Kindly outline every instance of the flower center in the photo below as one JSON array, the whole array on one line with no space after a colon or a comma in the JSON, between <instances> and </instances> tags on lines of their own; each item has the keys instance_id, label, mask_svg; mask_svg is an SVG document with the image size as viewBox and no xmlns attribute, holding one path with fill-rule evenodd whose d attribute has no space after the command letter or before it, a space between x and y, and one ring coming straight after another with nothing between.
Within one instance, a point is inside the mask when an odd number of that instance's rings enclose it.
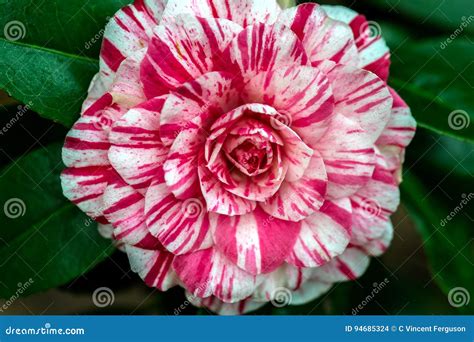
<instances>
[{"instance_id":1,"label":"flower center","mask_svg":"<svg viewBox=\"0 0 474 342\"><path fill-rule=\"evenodd\" d=\"M226 153L230 161L241 171L249 176L253 176L261 173L268 169L269 162L271 162L272 154L272 150L270 144L267 142L260 142L247 139L233 149L230 153Z\"/></svg>"}]
</instances>

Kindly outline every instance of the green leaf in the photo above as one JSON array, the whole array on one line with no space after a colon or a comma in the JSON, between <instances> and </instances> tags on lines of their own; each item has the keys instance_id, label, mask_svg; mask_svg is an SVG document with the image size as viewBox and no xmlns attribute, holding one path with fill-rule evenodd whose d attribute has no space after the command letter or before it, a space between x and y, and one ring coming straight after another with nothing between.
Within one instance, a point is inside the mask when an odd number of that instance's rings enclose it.
<instances>
[{"instance_id":1,"label":"green leaf","mask_svg":"<svg viewBox=\"0 0 474 342\"><path fill-rule=\"evenodd\" d=\"M0 88L6 90L11 96L24 103L44 117L70 127L78 117L82 103L86 95L89 84L93 76L98 70L98 62L92 59L64 53L59 51L45 49L37 46L24 44L0 39Z\"/></svg>"},{"instance_id":2,"label":"green leaf","mask_svg":"<svg viewBox=\"0 0 474 342\"><path fill-rule=\"evenodd\" d=\"M107 19L122 7L132 2L131 0L91 0L87 1L81 0L45 0L41 1L21 0L0 0L0 26L4 34L10 32L10 37L18 38L20 42L74 54L98 58L103 32Z\"/></svg>"},{"instance_id":3,"label":"green leaf","mask_svg":"<svg viewBox=\"0 0 474 342\"><path fill-rule=\"evenodd\" d=\"M14 162L0 171L0 203L1 207L0 218L0 274L6 275L0 280L0 297L8 298L18 291L18 283L25 284L31 277L34 282L22 294L32 293L60 285L71 280L87 271L98 262L104 259L112 250L110 242L99 235L95 224L71 204L67 200L62 194L59 178L63 165L61 161L61 144L53 144L45 148L34 151Z\"/></svg>"},{"instance_id":4,"label":"green leaf","mask_svg":"<svg viewBox=\"0 0 474 342\"><path fill-rule=\"evenodd\" d=\"M392 57L392 65L389 83L397 90L410 106L419 126L433 131L439 134L447 135L465 141L474 142L474 126L471 122L474 118L474 98L472 94L474 86L474 65L471 58L474 53L474 45L468 41L459 39L441 48L442 40L408 43L403 45L395 51Z\"/></svg>"},{"instance_id":5,"label":"green leaf","mask_svg":"<svg viewBox=\"0 0 474 342\"><path fill-rule=\"evenodd\" d=\"M409 211L416 224L418 230L422 236L424 242L423 246L427 255L434 280L447 296L446 301L450 296L454 303L453 292L455 288L464 288L470 295L474 294L474 270L473 266L474 256L474 233L472 229L472 219L467 215L474 202L474 194L467 191L463 194L449 202L438 197L433 191L427 192L420 180L413 173L409 172L404 175L404 181L401 186L403 203ZM474 313L474 300L469 303L459 307L470 314ZM459 190L463 188L455 187Z\"/></svg>"},{"instance_id":6,"label":"green leaf","mask_svg":"<svg viewBox=\"0 0 474 342\"><path fill-rule=\"evenodd\" d=\"M4 275L0 284L0 297L5 298L31 294L61 285L86 272L108 256L113 250L111 243L100 236L95 226L75 207L71 204L66 204L49 217L36 223L24 233L12 241L5 247L0 248L0 273Z\"/></svg>"},{"instance_id":7,"label":"green leaf","mask_svg":"<svg viewBox=\"0 0 474 342\"><path fill-rule=\"evenodd\" d=\"M46 218L53 212L59 209L67 203L67 199L63 196L59 176L63 168L63 164L61 158L61 152L62 144L58 143L34 151L12 162L7 166L0 170L0 204L4 210L0 214L0 246L2 246L1 240L5 243L10 241L22 234L34 224ZM5 213L5 203L13 198L25 208L17 214L13 214L14 218L8 217Z\"/></svg>"}]
</instances>

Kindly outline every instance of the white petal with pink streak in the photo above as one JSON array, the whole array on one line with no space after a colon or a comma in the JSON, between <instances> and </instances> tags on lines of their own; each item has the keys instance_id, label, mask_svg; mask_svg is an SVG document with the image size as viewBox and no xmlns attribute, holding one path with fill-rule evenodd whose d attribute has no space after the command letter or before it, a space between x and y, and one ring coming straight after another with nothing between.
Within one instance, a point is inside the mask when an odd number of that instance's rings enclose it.
<instances>
[{"instance_id":1,"label":"white petal with pink streak","mask_svg":"<svg viewBox=\"0 0 474 342\"><path fill-rule=\"evenodd\" d=\"M318 65L321 61L328 60L343 64L357 66L358 62L358 55L352 32L348 25L339 21L333 20L328 16L320 5L311 3L301 4L301 5L284 10L277 21L291 28L302 42L310 61L314 65Z\"/></svg>"},{"instance_id":2,"label":"white petal with pink streak","mask_svg":"<svg viewBox=\"0 0 474 342\"><path fill-rule=\"evenodd\" d=\"M174 254L179 255L210 247L212 244L209 219L203 199L195 198L184 201L179 200L174 197L162 180L156 179L152 184L147 191L145 201L145 208L146 222L151 234L158 238L165 248Z\"/></svg>"},{"instance_id":3,"label":"white petal with pink streak","mask_svg":"<svg viewBox=\"0 0 474 342\"><path fill-rule=\"evenodd\" d=\"M352 213L350 200L346 199L331 201L327 200L319 210L302 221L302 228L300 233L291 253L287 259L288 262L298 267L317 267L326 263L336 256L342 254L345 250L350 241L351 235Z\"/></svg>"},{"instance_id":4,"label":"white petal with pink streak","mask_svg":"<svg viewBox=\"0 0 474 342\"><path fill-rule=\"evenodd\" d=\"M300 224L298 223L280 220L269 215L258 208L251 213L244 215L231 217L224 215L211 215L211 221L212 229L216 248L220 251L231 261L235 263L241 268L254 275L258 274L271 272L281 265L290 252L300 231Z\"/></svg>"},{"instance_id":5,"label":"white petal with pink streak","mask_svg":"<svg viewBox=\"0 0 474 342\"><path fill-rule=\"evenodd\" d=\"M227 303L235 303L249 297L254 291L257 284L256 277L242 270L229 260L220 252L213 248L175 257L173 266L178 276L190 293L201 298L206 298L212 295Z\"/></svg>"}]
</instances>

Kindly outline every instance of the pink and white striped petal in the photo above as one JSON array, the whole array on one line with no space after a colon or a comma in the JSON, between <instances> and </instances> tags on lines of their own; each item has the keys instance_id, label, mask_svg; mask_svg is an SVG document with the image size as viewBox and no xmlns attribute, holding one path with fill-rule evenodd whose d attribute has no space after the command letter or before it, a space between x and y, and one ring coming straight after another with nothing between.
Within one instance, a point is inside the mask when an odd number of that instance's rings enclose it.
<instances>
[{"instance_id":1,"label":"pink and white striped petal","mask_svg":"<svg viewBox=\"0 0 474 342\"><path fill-rule=\"evenodd\" d=\"M316 268L312 271L314 279L317 280L330 283L354 280L360 277L365 272L368 267L370 260L369 256L360 249L351 247L346 249L346 251L341 255L335 258L328 263L320 267Z\"/></svg>"},{"instance_id":2,"label":"pink and white striped petal","mask_svg":"<svg viewBox=\"0 0 474 342\"><path fill-rule=\"evenodd\" d=\"M61 175L61 183L64 196L67 198L89 216L95 219L103 216L104 205L103 202L103 194L108 183L114 180L116 175L112 168L107 166L92 166L77 168L73 167L65 169Z\"/></svg>"},{"instance_id":3,"label":"pink and white striped petal","mask_svg":"<svg viewBox=\"0 0 474 342\"><path fill-rule=\"evenodd\" d=\"M302 286L297 290L291 293L291 302L288 304L295 305L303 305L308 303L316 299L326 293L331 288L333 284L328 282L324 282L317 280L313 280L311 279L302 284Z\"/></svg>"},{"instance_id":4,"label":"pink and white striped petal","mask_svg":"<svg viewBox=\"0 0 474 342\"><path fill-rule=\"evenodd\" d=\"M323 160L317 151L314 151L314 154L302 178L294 182L284 181L276 194L260 205L263 210L269 214L277 218L296 222L304 219L319 209L323 204L325 197L327 184L328 180Z\"/></svg>"},{"instance_id":5,"label":"pink and white striped petal","mask_svg":"<svg viewBox=\"0 0 474 342\"><path fill-rule=\"evenodd\" d=\"M203 308L208 309L215 313L219 315L226 316L241 315L257 310L266 304L265 302L258 302L254 301L249 298L235 303L226 303L213 296L208 297L203 299L193 295L186 290L186 297L194 306ZM177 314L178 310L174 312Z\"/></svg>"},{"instance_id":6,"label":"pink and white striped petal","mask_svg":"<svg viewBox=\"0 0 474 342\"><path fill-rule=\"evenodd\" d=\"M221 18L233 21L243 27L259 23L273 24L281 11L278 3L274 0L204 0L200 1L186 0L169 0L163 15L163 21L167 23L173 20L174 16L185 13L205 18Z\"/></svg>"},{"instance_id":7,"label":"pink and white striped petal","mask_svg":"<svg viewBox=\"0 0 474 342\"><path fill-rule=\"evenodd\" d=\"M385 81L388 79L390 64L390 52L388 47L382 37L382 32L379 24L373 21L367 21L366 17L361 15L349 8L342 6L338 6L324 5L323 7L327 15L333 19L341 21L349 25L353 33L359 55L359 62L358 66L374 73Z\"/></svg>"},{"instance_id":8,"label":"pink and white striped petal","mask_svg":"<svg viewBox=\"0 0 474 342\"><path fill-rule=\"evenodd\" d=\"M100 68L102 77L107 89L113 81L117 71L124 60L135 52L148 46L153 27L158 26L160 13L164 8L165 4L163 0L137 0L132 4L127 6L118 11L109 22L105 29L100 56Z\"/></svg>"},{"instance_id":9,"label":"pink and white striped petal","mask_svg":"<svg viewBox=\"0 0 474 342\"><path fill-rule=\"evenodd\" d=\"M200 126L182 130L177 137L170 149L167 160L165 162L163 167L166 183L172 193L179 199L186 199L198 196L201 192L198 174L198 163L200 155L203 151L206 137Z\"/></svg>"},{"instance_id":10,"label":"pink and white striped petal","mask_svg":"<svg viewBox=\"0 0 474 342\"><path fill-rule=\"evenodd\" d=\"M222 53L229 43L242 29L239 25L224 19L203 18L190 15L184 15L180 14L165 25L161 25L156 28L147 53L141 67L140 74L146 96L150 98L163 95L189 81L214 70L214 66L219 62Z\"/></svg>"},{"instance_id":11,"label":"pink and white striped petal","mask_svg":"<svg viewBox=\"0 0 474 342\"><path fill-rule=\"evenodd\" d=\"M142 193L147 189L153 179L162 172L162 166L166 159L169 149L162 144L159 137L160 117L160 113L166 99L166 97L159 97L148 101L130 110L119 120L113 125L109 138L112 146L109 151L108 156L111 163L124 180Z\"/></svg>"},{"instance_id":12,"label":"pink and white striped petal","mask_svg":"<svg viewBox=\"0 0 474 342\"><path fill-rule=\"evenodd\" d=\"M301 41L312 65L316 66L324 60L329 60L343 64L357 66L359 57L352 32L348 25L337 20L333 20L328 16L320 5L312 3L301 4L301 5L284 10L277 21L292 29Z\"/></svg>"},{"instance_id":13,"label":"pink and white striped petal","mask_svg":"<svg viewBox=\"0 0 474 342\"><path fill-rule=\"evenodd\" d=\"M375 142L382 132L387 124L390 116L393 100L388 88L384 81L374 74L365 70L343 65L337 65L326 74L332 86L334 95L335 103L334 111L358 122L363 129L370 135L371 143Z\"/></svg>"},{"instance_id":14,"label":"pink and white striped petal","mask_svg":"<svg viewBox=\"0 0 474 342\"><path fill-rule=\"evenodd\" d=\"M145 203L145 213L147 225L152 235L158 238L166 249L174 254L179 255L207 248L212 246L209 218L202 198L193 198L183 201L176 199L167 187L163 180L156 179L149 188L146 194Z\"/></svg>"},{"instance_id":15,"label":"pink and white striped petal","mask_svg":"<svg viewBox=\"0 0 474 342\"><path fill-rule=\"evenodd\" d=\"M238 267L215 248L211 248L192 253L176 256L173 263L173 267L179 278L183 283L188 291L193 295L202 298L206 298L212 295L227 303L235 303L245 299L253 293L257 285L256 277L244 271Z\"/></svg>"},{"instance_id":16,"label":"pink and white striped petal","mask_svg":"<svg viewBox=\"0 0 474 342\"><path fill-rule=\"evenodd\" d=\"M146 249L163 249L160 243L156 238L151 235L145 222L145 200L143 196L130 186L118 177L114 181L109 183L106 188L103 196L104 210L104 215L109 222L113 225L114 229L113 235L115 240L117 240L124 244L131 245Z\"/></svg>"},{"instance_id":17,"label":"pink and white striped petal","mask_svg":"<svg viewBox=\"0 0 474 342\"><path fill-rule=\"evenodd\" d=\"M309 166L314 155L315 151L306 144L292 129L285 125L279 127L279 134L283 141L283 159L284 163L287 168L286 181L289 182L295 182L301 179L305 175L306 171Z\"/></svg>"},{"instance_id":18,"label":"pink and white striped petal","mask_svg":"<svg viewBox=\"0 0 474 342\"><path fill-rule=\"evenodd\" d=\"M381 237L377 239L371 241L361 247L368 255L377 257L385 253L389 246L393 238L394 231L393 224L389 221L386 225L385 231Z\"/></svg>"},{"instance_id":19,"label":"pink and white striped petal","mask_svg":"<svg viewBox=\"0 0 474 342\"><path fill-rule=\"evenodd\" d=\"M389 88L394 100L392 111L388 124L377 141L376 144L386 159L388 164L388 167L394 174L399 185L402 180L401 167L404 160L404 153L405 149L413 139L415 134L417 124L411 113L410 109L407 105L395 91Z\"/></svg>"},{"instance_id":20,"label":"pink and white striped petal","mask_svg":"<svg viewBox=\"0 0 474 342\"><path fill-rule=\"evenodd\" d=\"M280 220L269 215L259 208L250 213L239 216L218 215L214 214L211 215L211 224L216 248L224 254L228 259L247 272L254 275L271 272L281 265L292 249L301 228L300 224L293 222Z\"/></svg>"},{"instance_id":21,"label":"pink and white striped petal","mask_svg":"<svg viewBox=\"0 0 474 342\"><path fill-rule=\"evenodd\" d=\"M272 106L281 114L282 118L276 118L281 122L273 122L276 128L288 126L298 133L301 138L311 146L311 142L317 141L326 130L329 124L329 120L333 113L334 103L331 86L326 76L316 68L305 66L291 66L260 73L246 84L242 96L245 103L260 103Z\"/></svg>"},{"instance_id":22,"label":"pink and white striped petal","mask_svg":"<svg viewBox=\"0 0 474 342\"><path fill-rule=\"evenodd\" d=\"M328 178L328 186L327 193L330 198L340 198L347 197L355 193L366 184L371 179L375 166L375 152L370 135L363 130L357 122L342 115L337 114L332 121L330 126L325 136L316 144L315 149L320 152L323 158Z\"/></svg>"},{"instance_id":23,"label":"pink and white striped petal","mask_svg":"<svg viewBox=\"0 0 474 342\"><path fill-rule=\"evenodd\" d=\"M225 72L211 72L201 76L196 79L185 84L169 95L161 113L160 126L160 135L163 142L167 145L171 145L179 133L186 128L199 127L206 131L214 120L214 116L226 113L237 106L239 99L238 91L233 83L233 76Z\"/></svg>"},{"instance_id":24,"label":"pink and white striped petal","mask_svg":"<svg viewBox=\"0 0 474 342\"><path fill-rule=\"evenodd\" d=\"M103 76L101 72L97 72L99 73L95 74L89 86L88 91L87 97L84 101L82 105L81 112L81 116L91 106L106 93L108 88L110 84L106 84Z\"/></svg>"},{"instance_id":25,"label":"pink and white striped petal","mask_svg":"<svg viewBox=\"0 0 474 342\"><path fill-rule=\"evenodd\" d=\"M178 285L178 279L172 268L172 264L174 259L174 255L165 251L151 250L146 250L129 245L125 245L125 250L129 259L130 264L132 271L137 273L145 282L148 286L159 289L161 291L166 291L171 288Z\"/></svg>"},{"instance_id":26,"label":"pink and white striped petal","mask_svg":"<svg viewBox=\"0 0 474 342\"><path fill-rule=\"evenodd\" d=\"M317 267L326 263L338 255L342 254L349 243L351 236L352 212L350 200L348 198L332 201L327 200L319 210L302 221L302 228L300 233L291 253L286 261L298 267Z\"/></svg>"},{"instance_id":27,"label":"pink and white striped petal","mask_svg":"<svg viewBox=\"0 0 474 342\"><path fill-rule=\"evenodd\" d=\"M115 105L112 105L112 95L106 94L94 103L79 119L73 126L66 136L65 143L62 150L62 158L65 165L69 167L82 167L100 165L109 165L107 155L110 144L108 140L108 136L111 125L123 115L125 110Z\"/></svg>"},{"instance_id":28,"label":"pink and white striped petal","mask_svg":"<svg viewBox=\"0 0 474 342\"><path fill-rule=\"evenodd\" d=\"M201 186L202 194L205 200L207 206L207 210L214 213L231 216L247 214L253 211L256 207L256 202L248 200L233 194L226 189L224 184L219 181L215 176L205 165L203 157L198 167L199 181Z\"/></svg>"},{"instance_id":29,"label":"pink and white striped petal","mask_svg":"<svg viewBox=\"0 0 474 342\"><path fill-rule=\"evenodd\" d=\"M393 105L389 121L376 143L379 146L392 146L404 149L408 146L414 137L416 129L416 122L412 115L409 107L397 93L391 88L389 88L391 94L393 98Z\"/></svg>"},{"instance_id":30,"label":"pink and white striped petal","mask_svg":"<svg viewBox=\"0 0 474 342\"><path fill-rule=\"evenodd\" d=\"M248 26L233 39L224 53L223 63L220 67L224 70L228 70L235 75L242 75L243 81L248 81L257 75L259 72L278 69L290 65L307 65L308 61L304 48L296 35L287 27L281 24L270 25L262 24L257 24L252 26Z\"/></svg>"},{"instance_id":31,"label":"pink and white striped petal","mask_svg":"<svg viewBox=\"0 0 474 342\"><path fill-rule=\"evenodd\" d=\"M400 202L400 194L398 186L390 169L388 169L387 164L382 155L377 155L377 164L371 180L362 188L357 193L350 197L353 209L353 226L351 243L357 245L362 246L373 240L381 237L386 231L388 225L391 225L389 217L395 212Z\"/></svg>"},{"instance_id":32,"label":"pink and white striped petal","mask_svg":"<svg viewBox=\"0 0 474 342\"><path fill-rule=\"evenodd\" d=\"M311 269L307 268L299 268L289 264L283 264L282 266L270 273L265 275L261 283L255 291L252 297L253 300L259 302L266 302L277 299L279 292L283 291L283 294L288 291L292 292L298 289L306 282L310 279L311 273Z\"/></svg>"},{"instance_id":33,"label":"pink and white striped petal","mask_svg":"<svg viewBox=\"0 0 474 342\"><path fill-rule=\"evenodd\" d=\"M141 103L147 101L143 91L139 74L141 63L146 53L146 49L142 49L135 52L130 56L124 60L118 69L113 82L109 91L113 98L113 102L128 108L133 107Z\"/></svg>"}]
</instances>

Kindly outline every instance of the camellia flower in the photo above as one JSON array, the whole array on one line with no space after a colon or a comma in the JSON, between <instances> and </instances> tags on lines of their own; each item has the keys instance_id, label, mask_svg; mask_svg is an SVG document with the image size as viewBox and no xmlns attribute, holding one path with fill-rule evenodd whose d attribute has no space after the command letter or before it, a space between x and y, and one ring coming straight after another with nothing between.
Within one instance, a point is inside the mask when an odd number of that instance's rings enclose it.
<instances>
[{"instance_id":1,"label":"camellia flower","mask_svg":"<svg viewBox=\"0 0 474 342\"><path fill-rule=\"evenodd\" d=\"M352 280L360 276L368 266L369 258L384 253L392 238L393 230L389 217L399 205L399 185L404 152L415 132L415 123L406 104L387 84L390 60L389 50L372 23L348 8L309 3L282 10L275 0L137 0L116 14L106 27L100 59L100 71L93 81L80 118L66 137L62 158L67 167L61 176L64 194L99 223L100 231L112 238L128 255L132 269L149 285L164 291L175 285L183 286L191 303L223 314L244 313L281 298L282 290L289 298L286 303L301 304L320 296L336 282Z\"/></svg>"}]
</instances>

